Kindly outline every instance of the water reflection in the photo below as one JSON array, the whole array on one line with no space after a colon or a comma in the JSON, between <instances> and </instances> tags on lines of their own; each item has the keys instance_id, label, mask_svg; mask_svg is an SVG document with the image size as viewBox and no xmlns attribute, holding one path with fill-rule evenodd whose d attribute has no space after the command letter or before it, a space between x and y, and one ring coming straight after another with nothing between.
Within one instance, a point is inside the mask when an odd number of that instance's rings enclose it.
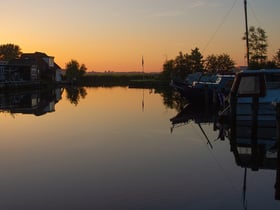
<instances>
[{"instance_id":1,"label":"water reflection","mask_svg":"<svg viewBox=\"0 0 280 210\"><path fill-rule=\"evenodd\" d=\"M162 88L160 89L156 89L155 92L161 95L163 100L163 104L168 108L178 110L176 111L181 112L185 107L185 106L189 104L189 103L185 98L181 97L181 95L177 92L171 89L166 88Z\"/></svg>"},{"instance_id":2,"label":"water reflection","mask_svg":"<svg viewBox=\"0 0 280 210\"><path fill-rule=\"evenodd\" d=\"M236 164L244 169L243 194L243 198L244 206L247 207L246 193L247 185L247 169L251 169L251 171L268 170L276 170L275 191L275 200L280 200L280 137L279 133L280 123L280 119L276 120L276 115L274 121L248 121L236 120L230 124L230 126L228 130L229 134L228 139L229 137L230 147L235 159Z\"/></svg>"},{"instance_id":3,"label":"water reflection","mask_svg":"<svg viewBox=\"0 0 280 210\"><path fill-rule=\"evenodd\" d=\"M59 88L55 89L38 89L26 91L16 92L11 92L1 93L0 98L0 112L7 112L13 115L18 113L25 114L32 114L36 116L40 116L50 112L55 112L55 105L61 98L63 90Z\"/></svg>"},{"instance_id":4,"label":"water reflection","mask_svg":"<svg viewBox=\"0 0 280 210\"><path fill-rule=\"evenodd\" d=\"M178 111L177 115L176 115L170 119L171 125L171 133L175 129L182 126L186 126L190 123L194 123L199 126L201 132L205 138L209 146L213 149L213 141L222 140L220 141L228 140L230 151L233 155L236 165L244 169L242 186L243 200L243 205L244 209L248 209L247 202L247 187L248 175L247 170L250 169L253 173L265 170L275 170L276 173L274 195L274 200L280 200L280 124L280 119L273 121L236 121L228 124L219 122L218 117L218 109L214 107L209 107L205 106L201 107L193 104L187 104L184 108ZM200 125L206 123L213 123L213 130L218 132L218 135L216 139L209 139Z\"/></svg>"},{"instance_id":5,"label":"water reflection","mask_svg":"<svg viewBox=\"0 0 280 210\"><path fill-rule=\"evenodd\" d=\"M65 88L66 92L66 96L67 98L70 102L70 103L75 105L76 106L77 106L80 100L81 99L85 99L85 98L87 94L86 88L82 87L69 86Z\"/></svg>"},{"instance_id":6,"label":"water reflection","mask_svg":"<svg viewBox=\"0 0 280 210\"><path fill-rule=\"evenodd\" d=\"M239 165L235 163L234 153L230 151L231 126L225 127L227 134L224 141L215 141L217 137L220 126L216 126L217 131L213 132L216 111L214 107L203 107L193 106L170 92L163 90L152 91L148 90L123 88L101 88L87 88L85 101L79 94L78 106L74 106L67 97L67 91L62 92L62 100L55 104L56 112L42 117L33 117L18 115L16 120L9 118L5 118L0 121L2 129L0 145L0 160L1 170L0 179L2 180L0 209L39 209L44 205L48 209L114 209L159 209L163 210L196 209L243 209L241 200L242 194L244 169ZM245 202L248 198L249 209L278 209L280 203L273 202L274 198L275 170L270 170L269 174L265 174L261 166L257 172L251 172L248 166ZM51 95L48 99L38 99L38 101L51 100L53 96L50 89L44 96ZM206 146L205 136L200 135L203 129L207 135L208 141ZM199 124L204 128L198 132ZM174 132L170 134L170 124ZM213 149L208 149L211 142ZM261 175L256 180L256 173Z\"/></svg>"}]
</instances>

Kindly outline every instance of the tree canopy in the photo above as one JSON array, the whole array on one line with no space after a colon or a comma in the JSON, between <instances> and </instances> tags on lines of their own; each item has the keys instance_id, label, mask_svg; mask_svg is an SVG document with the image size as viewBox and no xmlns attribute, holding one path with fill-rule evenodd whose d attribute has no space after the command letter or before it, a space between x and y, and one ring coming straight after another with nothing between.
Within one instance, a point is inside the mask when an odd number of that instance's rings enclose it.
<instances>
[{"instance_id":1,"label":"tree canopy","mask_svg":"<svg viewBox=\"0 0 280 210\"><path fill-rule=\"evenodd\" d=\"M213 55L213 54L207 57L205 61L205 70L209 72L216 73L216 72L223 73L233 69L235 64L233 60L232 60L228 54Z\"/></svg>"},{"instance_id":2,"label":"tree canopy","mask_svg":"<svg viewBox=\"0 0 280 210\"><path fill-rule=\"evenodd\" d=\"M203 72L215 73L219 72L220 73L224 73L228 71L233 69L235 64L234 62L228 54L212 55L208 56L204 61L203 56L200 52L198 48L194 48L196 49L191 50L191 54L179 52L179 54L176 58L171 60L167 60L163 65L163 70L161 74L164 80L169 80L176 77L183 79L185 78L187 74L198 72Z\"/></svg>"},{"instance_id":3,"label":"tree canopy","mask_svg":"<svg viewBox=\"0 0 280 210\"><path fill-rule=\"evenodd\" d=\"M265 30L259 27L255 28L256 27L252 26L249 29L248 35L249 49L249 69L257 69L265 67L265 64L267 60L267 46L268 48L267 40L267 36ZM246 35L244 35L243 40L246 40Z\"/></svg>"},{"instance_id":4,"label":"tree canopy","mask_svg":"<svg viewBox=\"0 0 280 210\"><path fill-rule=\"evenodd\" d=\"M280 68L280 49L278 49L278 50L274 56L273 58L273 62L274 62L276 67L279 68Z\"/></svg>"},{"instance_id":5,"label":"tree canopy","mask_svg":"<svg viewBox=\"0 0 280 210\"><path fill-rule=\"evenodd\" d=\"M163 65L163 69L162 76L167 80L175 76L177 77L184 78L188 74L200 71L204 70L203 69L203 57L198 48L194 48L196 49L191 50L191 54L179 52L179 55L174 59L170 60L166 60L166 61Z\"/></svg>"},{"instance_id":6,"label":"tree canopy","mask_svg":"<svg viewBox=\"0 0 280 210\"><path fill-rule=\"evenodd\" d=\"M85 74L86 70L87 69L85 65L83 64L80 65L77 60L72 60L67 63L66 64L66 78L71 81L80 79Z\"/></svg>"},{"instance_id":7,"label":"tree canopy","mask_svg":"<svg viewBox=\"0 0 280 210\"><path fill-rule=\"evenodd\" d=\"M21 49L18 45L10 44L2 44L4 45L0 45L0 60L7 61L18 58L22 55L20 54L22 54Z\"/></svg>"}]
</instances>

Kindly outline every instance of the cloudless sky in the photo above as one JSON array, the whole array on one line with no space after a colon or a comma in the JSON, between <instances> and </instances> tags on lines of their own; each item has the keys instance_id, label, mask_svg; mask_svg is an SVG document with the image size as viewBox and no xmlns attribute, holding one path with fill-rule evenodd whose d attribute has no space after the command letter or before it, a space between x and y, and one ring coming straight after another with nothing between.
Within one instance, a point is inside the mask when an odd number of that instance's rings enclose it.
<instances>
[{"instance_id":1,"label":"cloudless sky","mask_svg":"<svg viewBox=\"0 0 280 210\"><path fill-rule=\"evenodd\" d=\"M142 71L141 59L144 55L145 71L162 71L162 65L166 59L173 59L181 52L190 53L192 49L198 47L203 55L228 53L238 65L245 65L245 43L241 40L245 30L243 0L104 0L0 0L1 6L1 19L0 44L14 43L20 46L23 52L32 52L39 51L55 57L55 62L64 69L66 63L72 59L85 64L89 71ZM280 47L280 30L279 26L280 14L280 0L248 0L249 25L259 26L266 31L268 38L268 53L271 58Z\"/></svg>"}]
</instances>

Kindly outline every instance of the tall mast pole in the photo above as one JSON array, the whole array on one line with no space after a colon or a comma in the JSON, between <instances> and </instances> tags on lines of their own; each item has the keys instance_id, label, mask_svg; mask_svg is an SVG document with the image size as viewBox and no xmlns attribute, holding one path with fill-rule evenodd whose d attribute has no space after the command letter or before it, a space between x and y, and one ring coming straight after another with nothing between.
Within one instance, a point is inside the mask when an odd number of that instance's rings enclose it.
<instances>
[{"instance_id":1,"label":"tall mast pole","mask_svg":"<svg viewBox=\"0 0 280 210\"><path fill-rule=\"evenodd\" d=\"M247 50L246 48L247 52L247 65L249 68L250 61L250 57L249 46L249 42L248 35L249 37L248 26L247 11L247 0L244 0L244 5L245 15L245 19L246 35L246 46Z\"/></svg>"}]
</instances>

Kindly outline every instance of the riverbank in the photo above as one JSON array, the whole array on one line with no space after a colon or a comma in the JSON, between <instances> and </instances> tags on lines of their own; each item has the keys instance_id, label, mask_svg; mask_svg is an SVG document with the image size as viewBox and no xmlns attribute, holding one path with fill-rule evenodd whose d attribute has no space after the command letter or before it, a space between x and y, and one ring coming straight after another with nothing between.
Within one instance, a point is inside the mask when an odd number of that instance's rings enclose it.
<instances>
[{"instance_id":1,"label":"riverbank","mask_svg":"<svg viewBox=\"0 0 280 210\"><path fill-rule=\"evenodd\" d=\"M31 89L47 87L58 87L56 86L62 87L70 85L92 87L103 86L107 87L120 86L126 86L136 88L146 88L167 87L170 82L161 80L160 73L153 73L131 72L117 73L111 72L106 73L88 73L84 76L78 80L72 82L68 81L64 78L61 82L52 82L36 81L30 82L32 81L9 82L5 83L3 82L1 88L0 86L0 91L6 91L24 89Z\"/></svg>"},{"instance_id":2,"label":"riverbank","mask_svg":"<svg viewBox=\"0 0 280 210\"><path fill-rule=\"evenodd\" d=\"M91 73L87 74L79 81L77 81L77 84L83 86L124 86L144 88L151 88L161 86L168 86L170 82L164 81L162 81L160 77L160 73L145 73L137 72L119 73L110 72L106 73Z\"/></svg>"}]
</instances>

